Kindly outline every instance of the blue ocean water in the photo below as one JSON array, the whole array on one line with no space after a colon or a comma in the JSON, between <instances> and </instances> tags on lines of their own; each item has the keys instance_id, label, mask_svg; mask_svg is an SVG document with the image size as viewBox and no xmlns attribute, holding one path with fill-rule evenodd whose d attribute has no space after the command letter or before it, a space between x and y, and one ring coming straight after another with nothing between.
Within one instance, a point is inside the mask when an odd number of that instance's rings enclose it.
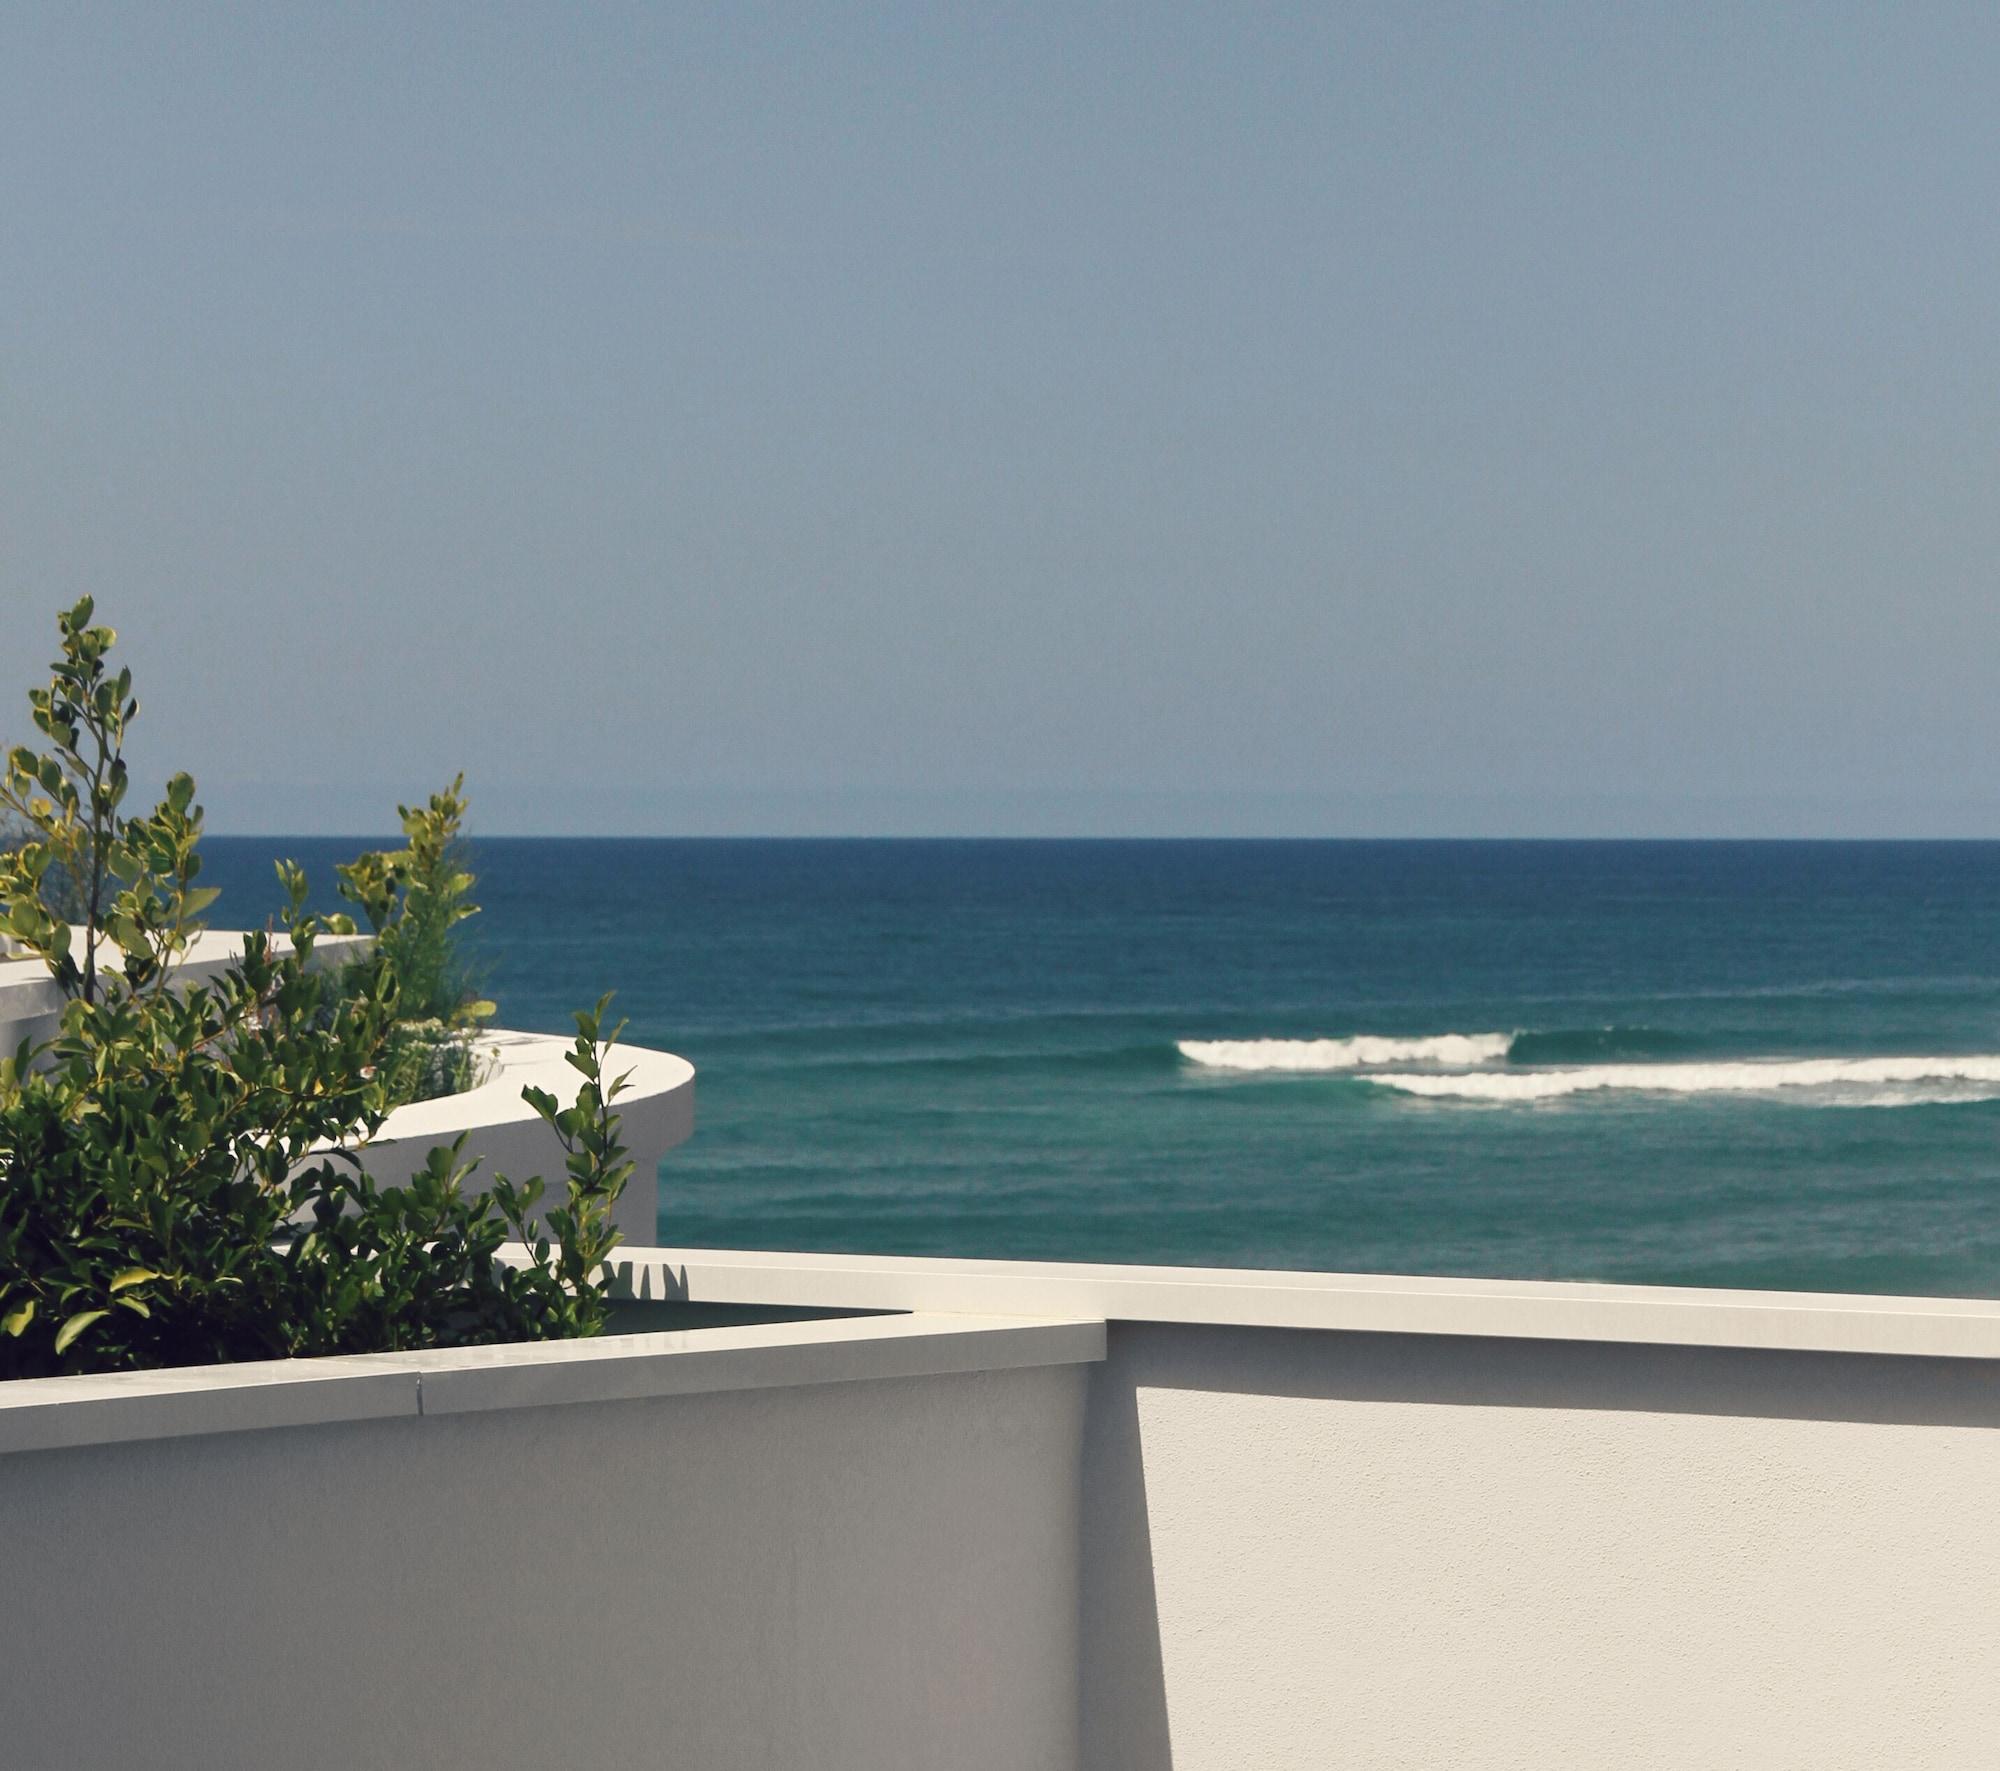
<instances>
[{"instance_id":1,"label":"blue ocean water","mask_svg":"<svg viewBox=\"0 0 2000 1771\"><path fill-rule=\"evenodd\" d=\"M485 840L476 946L506 1025L565 1031L570 1009L611 988L636 1040L682 1052L700 1069L698 1132L664 1163L660 1239L675 1244L1990 1295L2000 1294L2000 844ZM219 922L253 920L271 903L270 857L294 853L324 882L357 842L210 839Z\"/></svg>"}]
</instances>

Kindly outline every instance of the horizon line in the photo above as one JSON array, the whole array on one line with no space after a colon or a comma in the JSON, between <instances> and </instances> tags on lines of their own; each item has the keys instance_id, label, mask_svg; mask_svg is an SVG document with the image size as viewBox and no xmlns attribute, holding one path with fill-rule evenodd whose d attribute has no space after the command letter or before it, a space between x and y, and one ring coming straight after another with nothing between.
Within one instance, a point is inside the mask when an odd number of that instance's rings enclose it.
<instances>
[{"instance_id":1,"label":"horizon line","mask_svg":"<svg viewBox=\"0 0 2000 1771\"><path fill-rule=\"evenodd\" d=\"M552 842L923 843L1148 844L1185 843L1256 845L1303 844L1440 845L1768 845L1923 845L2000 846L2000 834L1745 834L1549 833L1525 834L1463 833L1394 834L1264 833L864 832L568 831L468 831L466 841ZM382 843L400 840L394 831L283 831L204 829L203 837L229 841Z\"/></svg>"}]
</instances>

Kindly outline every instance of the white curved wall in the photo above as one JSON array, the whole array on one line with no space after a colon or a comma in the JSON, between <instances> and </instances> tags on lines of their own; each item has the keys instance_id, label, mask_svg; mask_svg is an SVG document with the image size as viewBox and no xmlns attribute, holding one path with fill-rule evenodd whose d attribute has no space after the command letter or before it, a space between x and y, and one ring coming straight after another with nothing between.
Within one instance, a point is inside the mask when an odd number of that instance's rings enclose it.
<instances>
[{"instance_id":1,"label":"white curved wall","mask_svg":"<svg viewBox=\"0 0 2000 1771\"><path fill-rule=\"evenodd\" d=\"M502 1172L520 1181L538 1173L558 1195L563 1156L555 1137L520 1097L523 1086L542 1087L566 1104L573 1102L580 1078L564 1059L570 1038L493 1029L480 1036L487 1069L481 1085L463 1094L409 1105L395 1110L366 1149L369 1172L383 1185L405 1182L433 1147L465 1134L467 1158L480 1162L469 1184L476 1192ZM629 1077L628 1091L617 1101L622 1133L636 1167L613 1214L628 1244L648 1247L658 1239L658 1164L665 1154L693 1133L694 1069L678 1056L633 1046L618 1046L609 1056L608 1075ZM0 957L0 1052L11 1056L22 1042L41 1043L54 1035L62 998L40 959ZM243 936L229 931L205 931L191 946L176 976L193 981L217 975L240 956ZM320 939L315 953L329 959L365 938L329 936Z\"/></svg>"},{"instance_id":2,"label":"white curved wall","mask_svg":"<svg viewBox=\"0 0 2000 1771\"><path fill-rule=\"evenodd\" d=\"M480 1041L487 1068L483 1081L471 1091L396 1108L363 1151L368 1173L385 1186L408 1180L434 1147L466 1135L465 1157L481 1163L467 1184L476 1192L501 1173L519 1181L539 1173L549 1185L544 1199L561 1200L563 1154L554 1134L521 1097L524 1086L543 1088L565 1105L573 1103L582 1078L566 1060L572 1039L491 1029ZM663 1155L693 1133L695 1072L686 1059L641 1047L618 1045L605 1055L607 1078L626 1077L627 1089L616 1101L621 1133L636 1167L612 1215L629 1245L646 1246L657 1240L658 1166Z\"/></svg>"}]
</instances>

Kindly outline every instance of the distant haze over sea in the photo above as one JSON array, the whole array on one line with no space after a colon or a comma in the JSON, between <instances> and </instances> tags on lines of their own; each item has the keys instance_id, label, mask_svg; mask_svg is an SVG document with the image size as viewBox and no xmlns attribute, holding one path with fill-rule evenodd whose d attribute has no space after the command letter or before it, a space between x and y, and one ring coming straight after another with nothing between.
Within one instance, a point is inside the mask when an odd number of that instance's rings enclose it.
<instances>
[{"instance_id":1,"label":"distant haze over sea","mask_svg":"<svg viewBox=\"0 0 2000 1771\"><path fill-rule=\"evenodd\" d=\"M742 788L653 793L587 782L533 786L472 778L476 824L490 835L607 836L1278 838L1940 839L2000 838L2000 799L1815 795L1495 796L1439 794L1320 795L1215 789L1112 790L1052 789ZM224 782L203 786L211 829L226 834L331 834L392 828L394 805L439 785L431 782L281 784Z\"/></svg>"}]
</instances>

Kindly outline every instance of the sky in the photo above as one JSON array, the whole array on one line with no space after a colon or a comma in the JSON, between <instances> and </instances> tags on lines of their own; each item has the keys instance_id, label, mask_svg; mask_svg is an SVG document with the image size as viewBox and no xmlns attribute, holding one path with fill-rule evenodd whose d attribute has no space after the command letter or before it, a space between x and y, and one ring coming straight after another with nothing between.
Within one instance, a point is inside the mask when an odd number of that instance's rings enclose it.
<instances>
[{"instance_id":1,"label":"sky","mask_svg":"<svg viewBox=\"0 0 2000 1771\"><path fill-rule=\"evenodd\" d=\"M20 739L60 606L89 591L138 678L137 772L194 771L214 830L367 833L463 768L479 831L557 834L2000 835L2000 12L1984 7L1419 6L286 6L0 7L0 736Z\"/></svg>"}]
</instances>

